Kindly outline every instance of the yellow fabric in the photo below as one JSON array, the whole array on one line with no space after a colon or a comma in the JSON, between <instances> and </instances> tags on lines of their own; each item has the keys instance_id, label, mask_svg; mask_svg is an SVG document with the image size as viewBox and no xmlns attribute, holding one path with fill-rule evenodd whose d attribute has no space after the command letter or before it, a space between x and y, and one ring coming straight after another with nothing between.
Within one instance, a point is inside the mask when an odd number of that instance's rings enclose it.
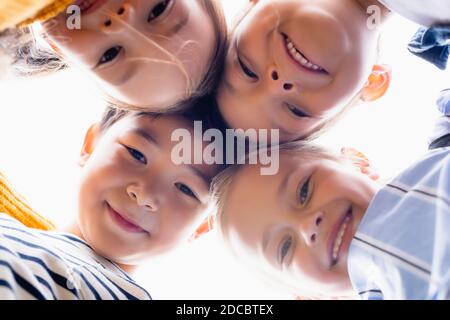
<instances>
[{"instance_id":1,"label":"yellow fabric","mask_svg":"<svg viewBox=\"0 0 450 320\"><path fill-rule=\"evenodd\" d=\"M37 21L43 21L52 18L60 13L69 5L75 1L73 0L0 0L0 31L4 30L4 29L27 25Z\"/></svg>"},{"instance_id":2,"label":"yellow fabric","mask_svg":"<svg viewBox=\"0 0 450 320\"><path fill-rule=\"evenodd\" d=\"M25 225L29 227L44 230L54 230L55 226L52 222L40 215L29 206L26 202L13 188L2 173L0 173L0 213L5 213L20 221Z\"/></svg>"}]
</instances>

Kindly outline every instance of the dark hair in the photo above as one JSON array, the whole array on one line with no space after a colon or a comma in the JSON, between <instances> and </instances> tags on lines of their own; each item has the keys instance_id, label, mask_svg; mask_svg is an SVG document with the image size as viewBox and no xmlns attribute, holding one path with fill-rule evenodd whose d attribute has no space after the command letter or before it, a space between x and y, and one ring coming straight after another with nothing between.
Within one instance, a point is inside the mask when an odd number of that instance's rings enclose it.
<instances>
[{"instance_id":1,"label":"dark hair","mask_svg":"<svg viewBox=\"0 0 450 320\"><path fill-rule=\"evenodd\" d=\"M31 27L26 27L19 29L8 29L0 33L0 49L11 59L11 71L16 75L22 77L46 75L67 68L68 66L63 60L52 51L42 46L37 45L36 40L33 34Z\"/></svg>"},{"instance_id":2,"label":"dark hair","mask_svg":"<svg viewBox=\"0 0 450 320\"><path fill-rule=\"evenodd\" d=\"M165 113L147 112L139 111L125 110L112 104L108 105L104 111L100 122L100 126L102 131L109 129L113 125L124 117L133 115L142 116L158 117L168 115L179 116L184 118L189 121L201 121L203 130L214 128L224 132L225 128L218 115L216 109L211 106L215 99L211 95L207 95L188 102L190 105L186 107L181 106L180 110L177 110Z\"/></svg>"}]
</instances>

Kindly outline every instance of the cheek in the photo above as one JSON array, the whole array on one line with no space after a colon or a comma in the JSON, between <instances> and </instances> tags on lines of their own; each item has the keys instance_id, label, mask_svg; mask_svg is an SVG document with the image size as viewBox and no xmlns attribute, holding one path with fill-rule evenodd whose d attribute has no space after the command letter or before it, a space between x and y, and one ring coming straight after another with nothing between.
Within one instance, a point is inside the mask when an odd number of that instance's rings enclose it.
<instances>
[{"instance_id":1,"label":"cheek","mask_svg":"<svg viewBox=\"0 0 450 320\"><path fill-rule=\"evenodd\" d=\"M112 153L104 153L99 150L99 152L94 154L87 162L85 166L82 170L82 173L80 189L81 194L90 198L101 197L103 193L110 189L119 187L125 185L129 176L132 174L132 170L126 160L116 152Z\"/></svg>"},{"instance_id":2,"label":"cheek","mask_svg":"<svg viewBox=\"0 0 450 320\"><path fill-rule=\"evenodd\" d=\"M162 223L162 227L161 241L176 244L185 241L193 234L204 218L205 214L201 214L206 211L195 208L191 205L184 205L178 204L176 205L172 205L167 208L167 214L165 214Z\"/></svg>"},{"instance_id":3,"label":"cheek","mask_svg":"<svg viewBox=\"0 0 450 320\"><path fill-rule=\"evenodd\" d=\"M340 91L347 95L348 98L353 97L358 91L362 89L367 81L372 69L372 68L376 61L375 54L376 50L370 44L367 48L361 48L359 47L353 48L353 54L349 55L346 60L342 65L339 81L340 86L336 86Z\"/></svg>"},{"instance_id":4,"label":"cheek","mask_svg":"<svg viewBox=\"0 0 450 320\"><path fill-rule=\"evenodd\" d=\"M341 270L330 270L317 260L317 257L307 253L298 254L297 263L292 272L296 287L310 291L317 292L326 292L331 289L329 285L333 284L340 283L344 277L341 274Z\"/></svg>"}]
</instances>

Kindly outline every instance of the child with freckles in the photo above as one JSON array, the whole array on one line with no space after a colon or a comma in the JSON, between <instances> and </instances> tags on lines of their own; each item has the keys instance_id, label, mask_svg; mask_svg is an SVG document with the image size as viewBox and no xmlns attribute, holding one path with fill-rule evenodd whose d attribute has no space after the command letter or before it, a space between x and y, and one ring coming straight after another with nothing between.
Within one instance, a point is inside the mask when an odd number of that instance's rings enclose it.
<instances>
[{"instance_id":1,"label":"child with freckles","mask_svg":"<svg viewBox=\"0 0 450 320\"><path fill-rule=\"evenodd\" d=\"M301 142L280 145L280 169L276 175L270 176L259 175L260 165L232 166L217 177L215 191L218 203L217 221L220 233L231 250L239 259L262 274L263 278L280 286L287 292L297 296L318 298L335 297L374 299L450 299L450 176L450 90L444 90L437 102L442 114L430 143L430 151L384 186L374 181L370 171L357 168L345 157L315 145Z\"/></svg>"},{"instance_id":2,"label":"child with freckles","mask_svg":"<svg viewBox=\"0 0 450 320\"><path fill-rule=\"evenodd\" d=\"M2 214L0 218L0 299L151 299L150 294L128 275L144 260L163 254L187 242L204 219L210 202L209 186L213 176L218 172L219 166L204 164L175 164L170 155L175 144L171 139L171 132L181 128L190 132L193 140L194 120L207 120L206 116L199 116L194 112L189 115L165 115L157 116L146 113L138 113L108 108L100 122L95 124L87 131L80 158L82 170L79 192L78 220L65 230L55 231L43 231L26 227L18 221ZM201 141L192 141L191 145L199 143L203 145Z\"/></svg>"}]
</instances>

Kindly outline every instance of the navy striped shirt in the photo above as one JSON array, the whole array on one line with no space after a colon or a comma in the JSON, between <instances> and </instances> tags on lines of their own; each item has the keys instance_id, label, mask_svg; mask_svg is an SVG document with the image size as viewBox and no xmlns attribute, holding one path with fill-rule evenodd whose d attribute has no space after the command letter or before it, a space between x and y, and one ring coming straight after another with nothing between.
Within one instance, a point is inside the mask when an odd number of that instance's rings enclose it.
<instances>
[{"instance_id":1,"label":"navy striped shirt","mask_svg":"<svg viewBox=\"0 0 450 320\"><path fill-rule=\"evenodd\" d=\"M88 244L79 238L67 233L42 231L28 228L7 215L0 214L0 299L62 299L66 300L79 299L104 299L111 300L123 299L128 300L151 299L149 293L132 279L119 267L114 263L96 254Z\"/></svg>"}]
</instances>

